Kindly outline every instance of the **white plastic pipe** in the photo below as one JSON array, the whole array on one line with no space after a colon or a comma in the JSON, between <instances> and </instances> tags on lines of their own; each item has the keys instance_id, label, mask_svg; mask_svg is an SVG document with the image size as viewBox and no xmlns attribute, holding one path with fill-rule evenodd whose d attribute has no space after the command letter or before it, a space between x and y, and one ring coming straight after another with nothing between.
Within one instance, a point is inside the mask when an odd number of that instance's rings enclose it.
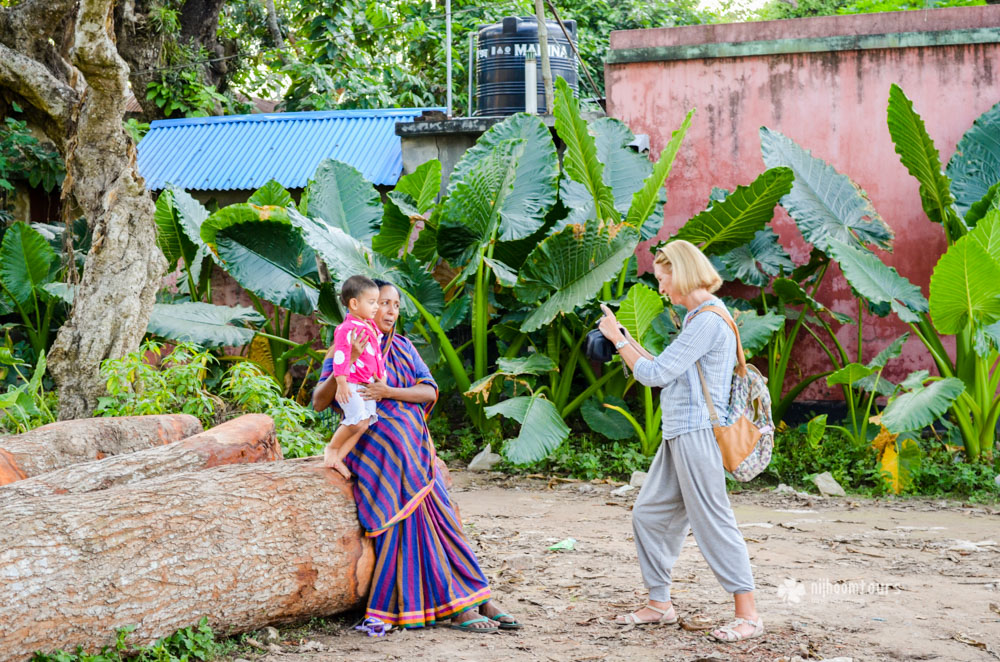
<instances>
[{"instance_id":1,"label":"white plastic pipe","mask_svg":"<svg viewBox=\"0 0 1000 662\"><path fill-rule=\"evenodd\" d=\"M537 77L536 60L533 52L529 51L525 57L525 69L524 73L525 89L525 112L534 115L538 112Z\"/></svg>"},{"instance_id":2,"label":"white plastic pipe","mask_svg":"<svg viewBox=\"0 0 1000 662\"><path fill-rule=\"evenodd\" d=\"M449 119L452 115L452 34L451 11L451 0L446 0L446 39L445 43L446 57L446 114Z\"/></svg>"}]
</instances>

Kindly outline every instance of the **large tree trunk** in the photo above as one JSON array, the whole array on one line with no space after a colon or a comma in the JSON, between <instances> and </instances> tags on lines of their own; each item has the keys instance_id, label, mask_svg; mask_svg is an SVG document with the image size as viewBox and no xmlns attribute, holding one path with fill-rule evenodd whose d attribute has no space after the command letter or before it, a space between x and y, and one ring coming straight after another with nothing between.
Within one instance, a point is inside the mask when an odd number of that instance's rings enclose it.
<instances>
[{"instance_id":1,"label":"large tree trunk","mask_svg":"<svg viewBox=\"0 0 1000 662\"><path fill-rule=\"evenodd\" d=\"M185 414L103 418L59 422L40 427L23 434L0 439L0 486L43 474L79 463L127 453L177 441L201 432L203 427L196 417Z\"/></svg>"},{"instance_id":2,"label":"large tree trunk","mask_svg":"<svg viewBox=\"0 0 1000 662\"><path fill-rule=\"evenodd\" d=\"M0 660L22 660L37 650L69 649L79 644L92 651L112 641L115 628L138 625L128 641L141 645L198 621L204 615L215 632L240 633L269 624L332 614L360 606L368 592L374 563L371 541L362 535L350 486L318 458L270 463L226 466L150 480L89 494L32 498L0 506Z\"/></svg>"},{"instance_id":3,"label":"large tree trunk","mask_svg":"<svg viewBox=\"0 0 1000 662\"><path fill-rule=\"evenodd\" d=\"M49 354L49 368L59 388L60 418L77 418L91 414L106 386L98 371L102 360L121 357L138 347L147 325L166 260L156 244L155 207L135 168L135 151L121 126L128 90L128 66L118 54L113 39L113 3L108 0L80 0L72 63L83 73L88 86L79 115L76 134L67 155L67 181L71 183L74 201L80 206L92 227L92 243L69 318L60 330Z\"/></svg>"},{"instance_id":4,"label":"large tree trunk","mask_svg":"<svg viewBox=\"0 0 1000 662\"><path fill-rule=\"evenodd\" d=\"M248 414L229 421L176 443L75 465L0 487L0 504L26 498L70 493L79 494L107 489L152 478L226 465L276 461L282 458L280 445L276 439L274 421L268 416L261 414Z\"/></svg>"}]
</instances>

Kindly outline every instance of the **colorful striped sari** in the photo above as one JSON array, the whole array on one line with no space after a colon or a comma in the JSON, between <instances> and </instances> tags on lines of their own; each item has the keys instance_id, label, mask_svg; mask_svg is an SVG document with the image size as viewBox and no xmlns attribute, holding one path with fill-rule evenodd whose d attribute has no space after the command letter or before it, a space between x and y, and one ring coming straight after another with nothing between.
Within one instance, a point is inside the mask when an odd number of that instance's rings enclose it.
<instances>
[{"instance_id":1,"label":"colorful striped sari","mask_svg":"<svg viewBox=\"0 0 1000 662\"><path fill-rule=\"evenodd\" d=\"M417 404L385 399L378 402L378 419L344 460L355 477L354 492L360 523L374 543L376 562L366 615L406 628L427 626L490 600L490 587L463 533L441 477L435 469L435 454L425 422L435 403ZM390 332L382 341L389 387L405 388L425 383L438 389L424 361L408 339ZM333 371L329 358L323 365L323 380Z\"/></svg>"}]
</instances>

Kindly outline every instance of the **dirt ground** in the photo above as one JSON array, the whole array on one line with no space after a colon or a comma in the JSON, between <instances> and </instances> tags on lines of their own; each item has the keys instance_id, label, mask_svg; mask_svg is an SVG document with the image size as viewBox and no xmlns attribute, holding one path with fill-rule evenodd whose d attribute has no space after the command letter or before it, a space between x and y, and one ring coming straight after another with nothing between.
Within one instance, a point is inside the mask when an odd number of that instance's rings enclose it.
<instances>
[{"instance_id":1,"label":"dirt ground","mask_svg":"<svg viewBox=\"0 0 1000 662\"><path fill-rule=\"evenodd\" d=\"M736 515L749 548L757 587L757 603L768 632L765 637L735 644L714 643L701 631L688 631L678 626L616 627L610 617L643 604L645 597L634 550L630 513L638 489L621 496L611 495L612 485L550 481L456 472L453 492L470 537L499 602L525 625L524 630L485 635L461 632L442 627L393 632L384 638L368 638L351 630L360 612L310 628L284 629L273 653L234 655L272 662L419 660L423 662L675 660L694 661L772 661L799 656L804 659L1000 661L1000 507L925 500L883 501L852 497L830 498L765 490L731 495ZM698 614L720 625L731 617L731 605L690 536L674 571L672 595L680 617L694 623ZM576 541L572 551L548 551L549 547L570 537Z\"/></svg>"}]
</instances>

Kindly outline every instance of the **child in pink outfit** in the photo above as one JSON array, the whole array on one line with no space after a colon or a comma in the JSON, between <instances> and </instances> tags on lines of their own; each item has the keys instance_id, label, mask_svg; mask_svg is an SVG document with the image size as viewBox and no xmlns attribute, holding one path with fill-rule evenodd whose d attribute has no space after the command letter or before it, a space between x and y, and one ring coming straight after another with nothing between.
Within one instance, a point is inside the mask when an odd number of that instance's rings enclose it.
<instances>
[{"instance_id":1,"label":"child in pink outfit","mask_svg":"<svg viewBox=\"0 0 1000 662\"><path fill-rule=\"evenodd\" d=\"M343 460L372 423L377 422L376 401L363 399L358 390L358 386L385 379L385 367L380 349L382 335L373 322L378 309L379 289L375 282L365 276L355 275L344 281L341 291L341 301L349 312L344 321L335 329L332 363L332 375L337 381L336 399L344 413L343 419L324 451L324 463L348 479L352 476ZM352 343L364 348L356 361L351 361Z\"/></svg>"}]
</instances>

